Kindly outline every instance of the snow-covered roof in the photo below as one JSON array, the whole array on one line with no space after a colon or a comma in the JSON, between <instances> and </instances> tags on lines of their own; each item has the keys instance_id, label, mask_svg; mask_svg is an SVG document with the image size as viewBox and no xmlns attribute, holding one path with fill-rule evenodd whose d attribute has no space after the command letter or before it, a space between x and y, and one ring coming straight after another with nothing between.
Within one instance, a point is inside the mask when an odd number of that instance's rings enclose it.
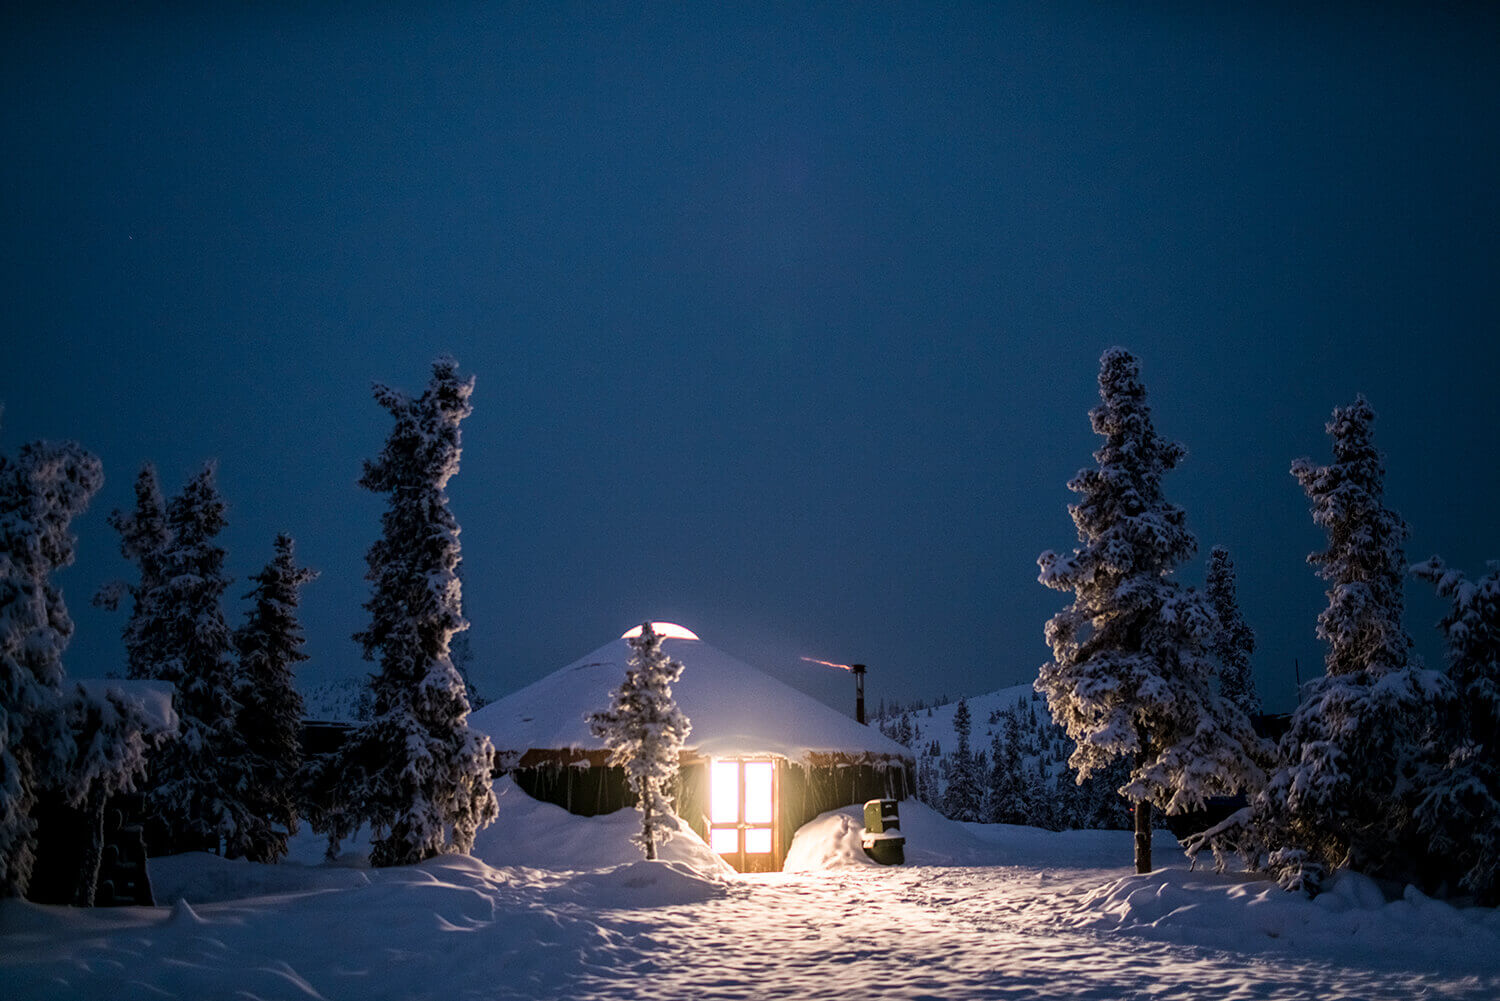
<instances>
[{"instance_id":1,"label":"snow-covered roof","mask_svg":"<svg viewBox=\"0 0 1500 1001\"><path fill-rule=\"evenodd\" d=\"M707 756L774 754L801 761L815 754L838 754L858 757L911 758L911 751L896 742L700 640L666 638L661 649L684 664L684 670L672 693L693 724L685 748ZM633 650L621 637L527 687L487 705L469 716L470 726L489 735L497 751L522 753L535 749L603 750L604 744L590 733L585 714L608 708L610 693L620 685Z\"/></svg>"}]
</instances>

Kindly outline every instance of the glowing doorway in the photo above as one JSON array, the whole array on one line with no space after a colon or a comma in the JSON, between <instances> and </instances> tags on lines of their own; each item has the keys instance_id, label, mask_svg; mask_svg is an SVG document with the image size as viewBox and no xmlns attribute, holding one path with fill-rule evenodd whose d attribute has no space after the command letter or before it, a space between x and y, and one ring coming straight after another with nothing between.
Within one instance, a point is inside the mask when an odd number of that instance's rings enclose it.
<instances>
[{"instance_id":1,"label":"glowing doorway","mask_svg":"<svg viewBox=\"0 0 1500 1001\"><path fill-rule=\"evenodd\" d=\"M772 760L717 759L710 764L710 782L709 841L711 849L742 871L758 871L775 867L775 768Z\"/></svg>"}]
</instances>

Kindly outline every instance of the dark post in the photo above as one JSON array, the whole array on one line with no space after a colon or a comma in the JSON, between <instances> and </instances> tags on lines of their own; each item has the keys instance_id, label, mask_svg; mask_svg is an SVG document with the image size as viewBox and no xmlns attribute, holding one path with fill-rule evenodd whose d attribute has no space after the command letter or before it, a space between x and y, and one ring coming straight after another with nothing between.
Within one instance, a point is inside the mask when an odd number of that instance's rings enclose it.
<instances>
[{"instance_id":1,"label":"dark post","mask_svg":"<svg viewBox=\"0 0 1500 1001\"><path fill-rule=\"evenodd\" d=\"M856 721L861 724L867 724L865 705L864 682L866 671L866 664L854 664L850 666L855 678L856 688Z\"/></svg>"}]
</instances>

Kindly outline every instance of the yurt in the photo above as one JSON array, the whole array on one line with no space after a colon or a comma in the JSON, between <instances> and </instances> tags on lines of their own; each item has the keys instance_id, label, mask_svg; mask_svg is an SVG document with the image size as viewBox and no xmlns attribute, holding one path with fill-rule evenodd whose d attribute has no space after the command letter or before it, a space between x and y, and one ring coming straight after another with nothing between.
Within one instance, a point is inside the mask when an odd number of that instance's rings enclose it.
<instances>
[{"instance_id":1,"label":"yurt","mask_svg":"<svg viewBox=\"0 0 1500 1001\"><path fill-rule=\"evenodd\" d=\"M733 866L742 871L779 871L796 829L822 812L876 798L905 799L914 786L914 761L908 748L707 644L686 628L672 623L653 623L665 653L685 665L673 697L693 725L682 754L675 800L678 815ZM534 683L471 714L470 726L489 735L497 751L497 766L530 795L585 816L616 811L633 803L621 768L606 766L608 752L586 723L587 714L607 708L611 692L620 684L633 651L627 640L638 628Z\"/></svg>"}]
</instances>

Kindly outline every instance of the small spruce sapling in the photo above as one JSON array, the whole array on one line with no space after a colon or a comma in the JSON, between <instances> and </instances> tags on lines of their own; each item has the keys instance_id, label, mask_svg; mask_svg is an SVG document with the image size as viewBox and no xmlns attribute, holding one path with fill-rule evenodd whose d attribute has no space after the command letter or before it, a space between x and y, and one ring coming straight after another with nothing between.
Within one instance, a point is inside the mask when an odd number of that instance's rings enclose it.
<instances>
[{"instance_id":1,"label":"small spruce sapling","mask_svg":"<svg viewBox=\"0 0 1500 1001\"><path fill-rule=\"evenodd\" d=\"M680 678L684 665L661 650L662 639L646 621L639 635L627 641L633 650L622 685L612 693L609 709L587 715L592 734L604 741L610 750L609 765L623 767L629 788L635 793L642 824L641 834L632 840L643 848L646 860L657 860L657 846L670 839L673 828L664 822L674 811L669 792L678 774L679 753L692 728L689 718L677 707L670 687Z\"/></svg>"}]
</instances>

